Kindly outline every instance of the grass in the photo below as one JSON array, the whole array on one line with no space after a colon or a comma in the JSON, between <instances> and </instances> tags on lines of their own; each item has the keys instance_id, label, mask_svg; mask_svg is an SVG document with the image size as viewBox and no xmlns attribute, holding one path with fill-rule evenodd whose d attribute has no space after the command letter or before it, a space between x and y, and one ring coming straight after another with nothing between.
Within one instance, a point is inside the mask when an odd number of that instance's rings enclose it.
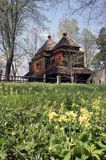
<instances>
[{"instance_id":1,"label":"grass","mask_svg":"<svg viewBox=\"0 0 106 160\"><path fill-rule=\"evenodd\" d=\"M71 158L77 160L84 159L93 160L100 159L104 160L106 157L106 136L105 132L106 120L106 85L101 85L71 84L59 84L31 83L1 83L0 86L0 159L3 160L8 159L19 160L39 160L39 157L45 160L64 160L70 160ZM70 120L65 116L71 114ZM85 118L83 125L79 120L83 120ZM74 118L74 114L78 116ZM55 128L57 126L58 130Z\"/></svg>"}]
</instances>

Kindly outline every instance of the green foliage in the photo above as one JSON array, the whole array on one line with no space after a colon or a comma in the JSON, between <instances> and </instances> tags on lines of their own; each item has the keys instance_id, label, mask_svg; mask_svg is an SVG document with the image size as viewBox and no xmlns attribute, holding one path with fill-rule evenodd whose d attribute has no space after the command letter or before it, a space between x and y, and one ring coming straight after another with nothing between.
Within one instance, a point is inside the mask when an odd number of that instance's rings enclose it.
<instances>
[{"instance_id":1,"label":"green foliage","mask_svg":"<svg viewBox=\"0 0 106 160\"><path fill-rule=\"evenodd\" d=\"M99 47L103 47L106 46L106 28L104 27L103 26L100 30L99 35L97 39L97 44Z\"/></svg>"},{"instance_id":2,"label":"green foliage","mask_svg":"<svg viewBox=\"0 0 106 160\"><path fill-rule=\"evenodd\" d=\"M71 156L71 152L67 153L67 154L64 159L65 160L70 160Z\"/></svg>"},{"instance_id":3,"label":"green foliage","mask_svg":"<svg viewBox=\"0 0 106 160\"><path fill-rule=\"evenodd\" d=\"M103 26L100 30L98 37L96 41L97 45L100 50L99 54L98 52L97 55L95 57L95 61L99 62L97 61L102 61L106 60L106 28L104 27Z\"/></svg>"},{"instance_id":4,"label":"green foliage","mask_svg":"<svg viewBox=\"0 0 106 160\"><path fill-rule=\"evenodd\" d=\"M0 84L0 149L0 160L7 160L11 159L18 160L37 160L41 159L46 160L105 160L106 156L106 133L105 129L106 123L105 119L106 111L106 86L89 85L69 84L62 84L58 85L52 84L35 83L17 84L10 83L6 84Z\"/></svg>"}]
</instances>

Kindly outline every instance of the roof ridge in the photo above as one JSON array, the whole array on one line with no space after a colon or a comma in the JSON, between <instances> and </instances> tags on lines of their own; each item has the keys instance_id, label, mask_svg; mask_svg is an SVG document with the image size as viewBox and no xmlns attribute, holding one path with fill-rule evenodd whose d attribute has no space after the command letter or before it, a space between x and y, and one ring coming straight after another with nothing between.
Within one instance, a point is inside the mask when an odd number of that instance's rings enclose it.
<instances>
[{"instance_id":1,"label":"roof ridge","mask_svg":"<svg viewBox=\"0 0 106 160\"><path fill-rule=\"evenodd\" d=\"M71 48L71 46L80 48L80 47L75 41L68 37L66 33L63 33L63 36L60 40L56 45L54 48L55 49L59 48L63 46L70 46Z\"/></svg>"},{"instance_id":2,"label":"roof ridge","mask_svg":"<svg viewBox=\"0 0 106 160\"><path fill-rule=\"evenodd\" d=\"M51 37L51 35L48 35L48 40L46 40L44 44L40 47L36 54L41 54L43 52L52 50L56 44L56 43Z\"/></svg>"}]
</instances>

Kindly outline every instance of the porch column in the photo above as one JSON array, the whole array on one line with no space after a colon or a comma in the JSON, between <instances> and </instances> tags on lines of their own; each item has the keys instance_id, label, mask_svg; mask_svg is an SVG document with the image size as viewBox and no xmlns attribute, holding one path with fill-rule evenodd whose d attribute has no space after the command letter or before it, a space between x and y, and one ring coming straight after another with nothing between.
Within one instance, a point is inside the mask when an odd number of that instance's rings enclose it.
<instances>
[{"instance_id":1,"label":"porch column","mask_svg":"<svg viewBox=\"0 0 106 160\"><path fill-rule=\"evenodd\" d=\"M57 84L61 83L61 76L59 74L57 77Z\"/></svg>"},{"instance_id":2,"label":"porch column","mask_svg":"<svg viewBox=\"0 0 106 160\"><path fill-rule=\"evenodd\" d=\"M74 74L72 74L71 77L71 83L74 83Z\"/></svg>"},{"instance_id":3,"label":"porch column","mask_svg":"<svg viewBox=\"0 0 106 160\"><path fill-rule=\"evenodd\" d=\"M44 74L43 77L43 82L46 83L46 74Z\"/></svg>"}]
</instances>

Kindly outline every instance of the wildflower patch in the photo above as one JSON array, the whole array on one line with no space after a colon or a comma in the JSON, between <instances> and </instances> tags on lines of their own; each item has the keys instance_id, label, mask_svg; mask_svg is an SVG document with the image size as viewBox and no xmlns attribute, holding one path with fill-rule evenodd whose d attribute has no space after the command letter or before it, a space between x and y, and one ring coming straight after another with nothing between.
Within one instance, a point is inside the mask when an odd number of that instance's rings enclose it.
<instances>
[{"instance_id":1,"label":"wildflower patch","mask_svg":"<svg viewBox=\"0 0 106 160\"><path fill-rule=\"evenodd\" d=\"M63 84L59 85L51 84L36 83L16 84L10 83L0 84L0 160L40 160L80 160L106 160L106 86L89 85L69 84Z\"/></svg>"}]
</instances>

